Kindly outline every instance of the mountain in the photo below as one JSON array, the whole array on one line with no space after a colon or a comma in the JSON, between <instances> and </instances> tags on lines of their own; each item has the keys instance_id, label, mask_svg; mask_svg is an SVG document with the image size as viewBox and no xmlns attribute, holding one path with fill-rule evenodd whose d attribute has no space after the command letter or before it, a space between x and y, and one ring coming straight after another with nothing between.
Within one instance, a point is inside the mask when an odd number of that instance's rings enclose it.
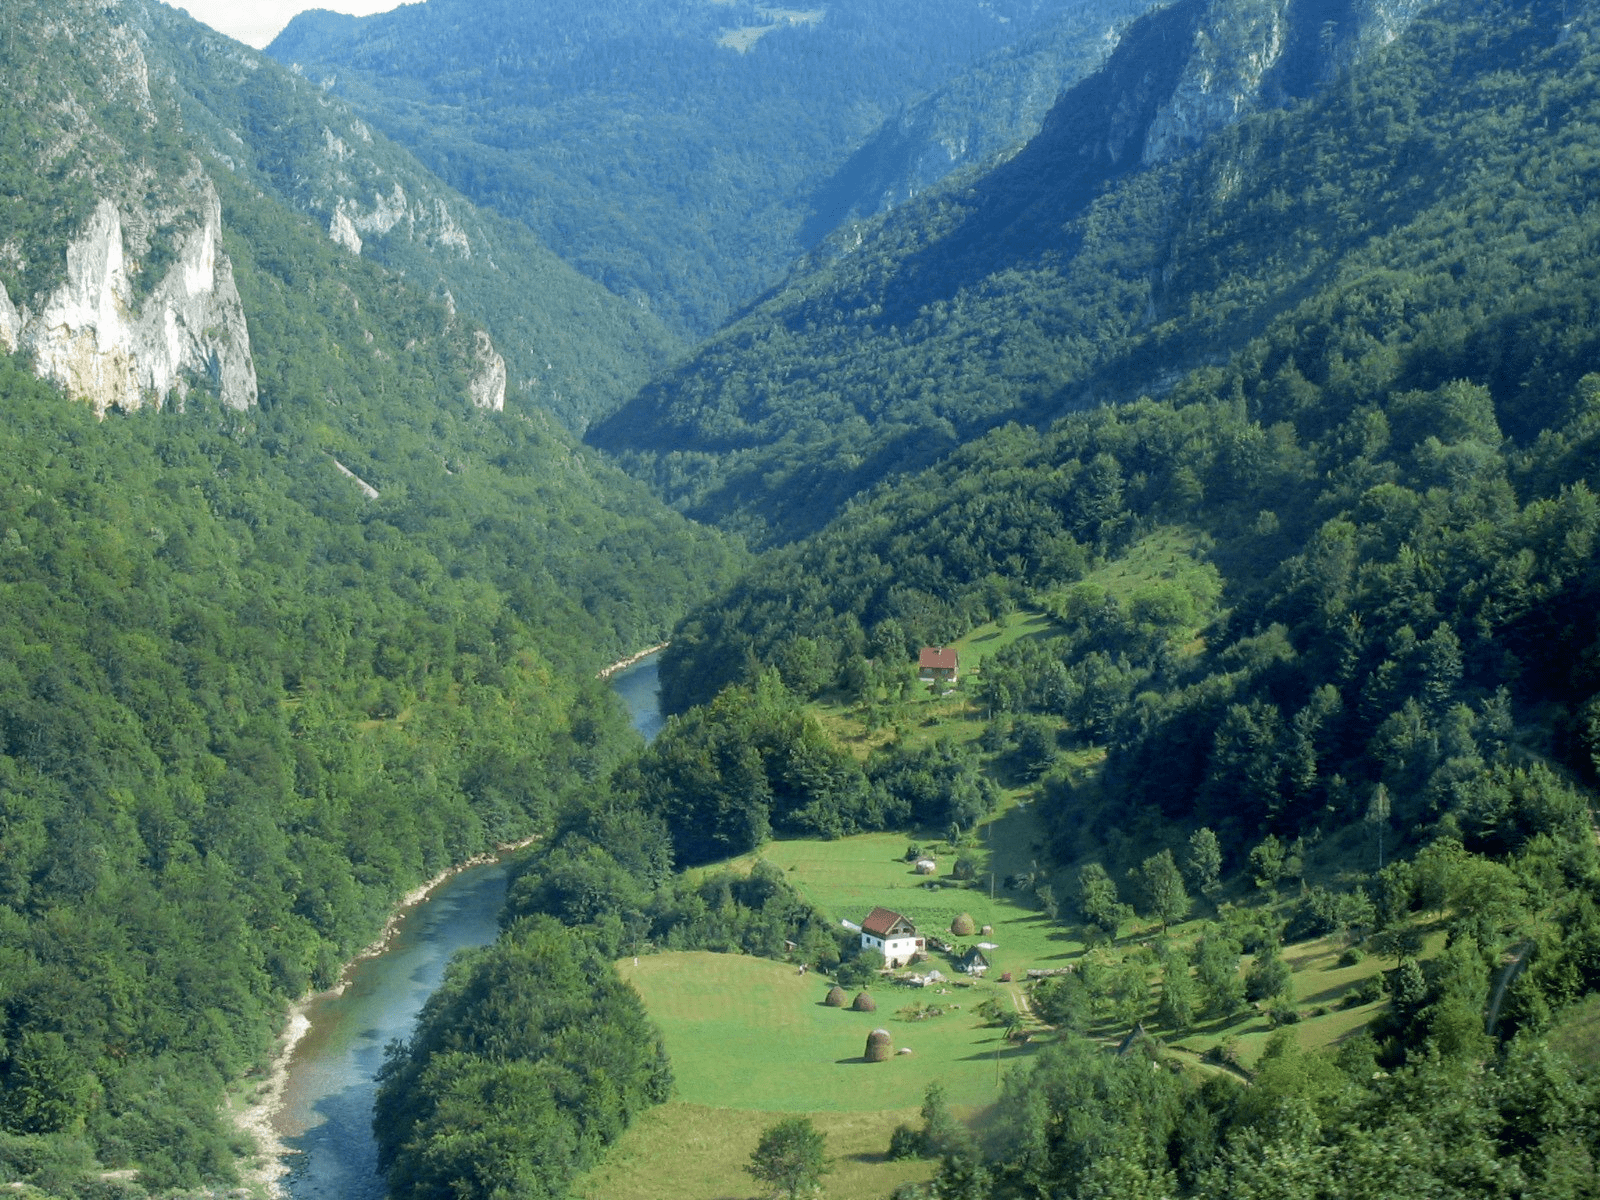
<instances>
[{"instance_id":1,"label":"mountain","mask_svg":"<svg viewBox=\"0 0 1600 1200\"><path fill-rule=\"evenodd\" d=\"M915 882L940 924L1001 888L1033 911L993 925L997 954L1027 926L1048 932L1052 978L991 993L989 1044L1013 1066L975 1136L935 1137L940 1088L928 1089L924 1131L882 1123L888 1155L941 1159L895 1196L1210 1198L1591 1195L1600 1176L1594 1021L1600 984L1600 395L1595 170L1600 161L1600 3L1448 0L1335 53L1340 24L1277 29L1268 6L1176 3L1130 29L1100 77L1069 94L1028 148L957 189L897 208L860 245L793 282L597 431L623 440L685 504L783 543L679 625L660 663L666 705L683 713L523 865L497 948L474 961L393 1061L378 1123L392 1182L405 1196L533 1190L533 1172L591 1162L617 1123L585 1110L549 1116L535 1070L565 1078L560 1006L513 982L509 965L543 949L552 919L605 962L655 944L798 957L848 984L880 978L881 958L815 941L783 892L825 857L915 860L937 838L949 874ZM649 1094L647 1041L636 1033L616 1057L615 1111ZM960 645L959 688L917 681L918 647ZM875 829L895 840L771 847L774 832L831 840ZM1031 1024L1033 1041L1000 1050L1006 1007ZM668 1175L666 1138L652 1137L643 1177ZM669 862L739 866L668 877ZM1273 89L1300 81L1309 94L1279 106ZM1017 803L992 824L998 781Z\"/></svg>"},{"instance_id":2,"label":"mountain","mask_svg":"<svg viewBox=\"0 0 1600 1200\"><path fill-rule=\"evenodd\" d=\"M307 83L157 3L42 0L7 5L0 104L0 430L0 1177L40 1194L143 1196L233 1183L237 1137L223 1128L222 1087L261 1063L289 999L333 982L342 963L376 934L397 896L470 855L540 831L635 741L620 705L594 674L604 663L661 639L689 603L743 559L735 545L680 518L585 448L539 402L555 377L588 404L637 370L659 338L614 299L534 248L526 233L485 217ZM351 205L366 186L395 199L381 223ZM506 302L480 324L467 304Z\"/></svg>"},{"instance_id":3,"label":"mountain","mask_svg":"<svg viewBox=\"0 0 1600 1200\"><path fill-rule=\"evenodd\" d=\"M1205 327L1221 300L1210 289L1250 287L1248 259L1236 278L1175 281L1184 234L1226 189L1251 180L1255 159L1220 163L1215 155L1186 153L1260 107L1271 114L1383 45L1410 18L1415 5L1258 4L1251 0L1184 0L1144 16L1127 30L1103 68L1064 93L1028 146L990 170L925 194L887 215L842 254L824 255L649 386L589 435L678 506L700 518L733 524L758 541L782 540L818 528L849 498L890 474L927 464L983 430L1008 420L1044 421L1088 404L1169 386L1177 368L1226 354L1230 343ZM1297 280L1291 273L1248 306L1228 300L1226 311L1262 318L1287 301ZM1158 337L1162 348L1135 370L1129 363ZM1265 114L1250 128L1270 129L1273 116Z\"/></svg>"},{"instance_id":4,"label":"mountain","mask_svg":"<svg viewBox=\"0 0 1600 1200\"><path fill-rule=\"evenodd\" d=\"M454 186L480 203L521 221L567 261L617 294L644 305L684 339L707 335L738 307L771 285L841 209L836 175L881 125L900 116L904 107L988 57L1049 28L1065 34L1066 54L1042 66L1038 49L1013 63L989 61L987 76L1022 95L1041 87L1050 96L1072 72L1104 51L1106 28L1138 10L1129 0L948 0L910 5L882 0L852 0L808 9L685 0L586 5L431 0L360 20L323 13L303 13L269 46L269 54L327 85ZM982 95L967 94L957 124L993 126L998 117ZM988 134L943 154L943 170L991 143ZM997 121L1022 133L1033 101L1023 100L1016 118ZM934 170L924 154L919 173Z\"/></svg>"},{"instance_id":5,"label":"mountain","mask_svg":"<svg viewBox=\"0 0 1600 1200\"><path fill-rule=\"evenodd\" d=\"M759 422L708 406L669 431L682 439L654 465L688 508L734 521L769 513L780 532L834 519L822 531L770 555L731 593L680 628L662 671L670 707L710 697L750 658L779 665L796 638L824 647L820 679L879 643L873 631L888 620L912 642L942 643L1015 601L1016 588L1054 587L1153 520L1181 522L1211 503L1244 527L1260 520L1279 556L1303 545L1323 518L1385 481L1388 468L1354 465L1363 453L1421 454L1429 436L1446 448L1466 430L1526 473L1518 495L1554 502L1565 485L1596 484L1573 446L1587 446L1586 380L1597 347L1588 315L1600 301L1588 264L1598 235L1586 173L1600 78L1579 36L1595 13L1539 3L1434 8L1380 54L1307 103L1245 118L1192 155L1109 189L1063 236L1071 253L1021 252L1022 265L961 285L973 265L1016 244L977 215L1043 205L1050 191L976 190L958 210L971 221L965 237L930 238L920 259L880 257L879 298L930 278L952 288L899 329L868 314L822 324L838 294L789 292L648 394L679 403L765 394L774 432L804 404L828 405L764 446ZM952 447L963 433L1008 417L1022 421ZM935 470L883 478L920 458L946 457ZM818 277L836 285L853 265L850 257ZM1508 109L1507 89L1544 100ZM1268 578L1272 565L1258 562L1240 586ZM1001 229L1038 229L1044 218L1021 217ZM913 204L884 224L893 231L920 209ZM1096 287L1122 302L1090 309ZM697 442L719 420L725 435ZM1199 460L1176 450L1193 438Z\"/></svg>"}]
</instances>

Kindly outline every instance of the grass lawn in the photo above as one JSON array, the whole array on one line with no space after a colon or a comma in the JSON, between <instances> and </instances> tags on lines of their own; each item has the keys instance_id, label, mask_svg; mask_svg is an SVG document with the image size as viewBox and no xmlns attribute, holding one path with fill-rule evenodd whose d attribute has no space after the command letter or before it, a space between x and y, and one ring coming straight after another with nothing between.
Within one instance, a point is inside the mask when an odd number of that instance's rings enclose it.
<instances>
[{"instance_id":1,"label":"grass lawn","mask_svg":"<svg viewBox=\"0 0 1600 1200\"><path fill-rule=\"evenodd\" d=\"M963 945L989 940L998 948L985 952L992 966L990 978L1010 970L1020 982L1029 967L1059 967L1083 948L1065 926L1051 922L1026 898L1005 892L1004 876L1025 867L1034 856L1043 857L1032 816L1026 806L1014 806L985 827L994 850L987 849L982 833L976 846L959 851L978 862L981 886L928 888L904 857L909 837L900 833L867 834L839 840L798 839L773 842L762 849L761 856L784 871L791 884L830 918L859 923L875 905L890 908L910 918L923 935L945 936L954 917L968 912L980 926L991 925L993 933L959 940ZM940 846L938 879L947 879L955 857ZM949 964L935 955L933 964L948 973ZM994 876L994 897L988 887L991 872Z\"/></svg>"},{"instance_id":2,"label":"grass lawn","mask_svg":"<svg viewBox=\"0 0 1600 1200\"><path fill-rule=\"evenodd\" d=\"M624 959L618 972L638 990L653 1020L661 1029L676 1077L676 1098L685 1103L768 1113L875 1112L917 1107L929 1082L943 1082L951 1104L972 1108L989 1104L996 1097L997 1059L1000 1070L1030 1056L1037 1048L1006 1045L998 1028L985 1027L971 1010L1001 989L981 984L935 996L934 991L879 984L870 989L880 1009L868 1014L823 1005L830 982L814 973L800 975L793 965L752 957L688 951L642 957L637 968ZM883 1063L867 1063L862 1056L869 1031L888 1028L896 1046L913 1050ZM897 1010L918 1002L960 1005L945 1016L915 1022L897 1018Z\"/></svg>"},{"instance_id":3,"label":"grass lawn","mask_svg":"<svg viewBox=\"0 0 1600 1200\"><path fill-rule=\"evenodd\" d=\"M736 1110L675 1101L641 1114L612 1150L606 1162L573 1183L572 1195L580 1200L747 1200L758 1193L758 1183L743 1169L762 1132L778 1118L769 1112ZM870 1113L817 1113L811 1119L825 1138L832 1169L823 1180L823 1193L831 1200L881 1200L902 1183L930 1180L936 1168L935 1162L914 1160L888 1161L885 1150L896 1124L920 1124L917 1105L903 1109Z\"/></svg>"}]
</instances>

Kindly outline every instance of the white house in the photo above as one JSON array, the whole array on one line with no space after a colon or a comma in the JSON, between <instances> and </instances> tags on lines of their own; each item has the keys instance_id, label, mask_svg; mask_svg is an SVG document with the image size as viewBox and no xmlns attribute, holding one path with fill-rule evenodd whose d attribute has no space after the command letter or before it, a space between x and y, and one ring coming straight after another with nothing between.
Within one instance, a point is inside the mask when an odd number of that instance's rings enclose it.
<instances>
[{"instance_id":1,"label":"white house","mask_svg":"<svg viewBox=\"0 0 1600 1200\"><path fill-rule=\"evenodd\" d=\"M877 950L883 954L887 967L894 968L906 965L916 953L925 952L925 940L918 935L914 925L908 918L882 907L875 907L861 924L862 948Z\"/></svg>"}]
</instances>

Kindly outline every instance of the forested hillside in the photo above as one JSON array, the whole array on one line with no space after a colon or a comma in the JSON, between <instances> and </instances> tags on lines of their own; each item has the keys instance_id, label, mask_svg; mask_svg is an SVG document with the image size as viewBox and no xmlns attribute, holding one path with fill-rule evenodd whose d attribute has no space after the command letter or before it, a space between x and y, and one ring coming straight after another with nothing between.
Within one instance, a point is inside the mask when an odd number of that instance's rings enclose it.
<instances>
[{"instance_id":1,"label":"forested hillside","mask_svg":"<svg viewBox=\"0 0 1600 1200\"><path fill-rule=\"evenodd\" d=\"M674 340L653 316L582 276L559 259L526 226L477 207L315 85L160 5L150 5L142 17L155 34L144 46L154 69L166 77L186 122L186 134L208 158L316 220L347 250L379 261L433 299L458 307L486 328L507 362L507 395L513 406L550 412L575 430L615 408L665 362Z\"/></svg>"},{"instance_id":2,"label":"forested hillside","mask_svg":"<svg viewBox=\"0 0 1600 1200\"><path fill-rule=\"evenodd\" d=\"M1573 45L1555 46L1560 13L1538 12L1474 41L1458 32L1481 27L1474 13L1444 14L1378 52L1342 84L1320 89L1305 105L1262 112L1211 138L1199 153L1137 169L1190 105L1183 91L1202 44L1251 48L1210 34L1230 6L1194 2L1153 12L1129 30L1103 71L1067 92L1027 149L966 186L933 192L891 214L850 253L795 276L783 290L719 334L590 434L688 513L738 526L759 539L780 541L821 527L847 499L891 474L929 464L984 430L1013 419L1042 425L1066 412L1169 388L1186 368L1224 361L1242 342L1307 299L1416 254L1438 255L1442 234L1511 181L1559 207L1586 203L1577 167L1543 169L1537 147L1548 113L1537 104L1506 106L1500 78L1562 79ZM1472 277L1423 307L1518 303L1497 281ZM1499 261L1489 255L1462 266L1469 275ZM1482 161L1483 171L1461 172L1445 165ZM1557 122L1572 137L1584 126Z\"/></svg>"},{"instance_id":3,"label":"forested hillside","mask_svg":"<svg viewBox=\"0 0 1600 1200\"><path fill-rule=\"evenodd\" d=\"M782 277L792 259L862 200L871 212L884 189L893 190L911 165L878 164L889 172L881 187L853 176L845 161L886 121L981 60L1048 28L1064 34L1060 54L995 58L985 68L997 94L1018 88L1018 111L987 104L989 90L945 96L943 121L910 178L938 174L1031 132L1038 112L1028 84L1050 96L1103 56L1111 28L1144 6L1137 0L1008 0L980 5L948 0L911 6L878 0L781 9L745 3L538 5L432 0L361 20L314 12L298 16L268 50L322 81L472 199L522 222L566 260L619 295L646 306L685 339L704 337L740 306Z\"/></svg>"},{"instance_id":4,"label":"forested hillside","mask_svg":"<svg viewBox=\"0 0 1600 1200\"><path fill-rule=\"evenodd\" d=\"M688 603L738 560L723 539L692 527L575 444L547 413L517 402L498 412L474 386L486 372L482 327L442 297L343 247L278 194L272 164L324 130L288 101L235 148L268 166L220 162L212 152L240 107L201 111L205 80L179 87L168 69L217 45L192 22L133 3L10 6L0 127L7 192L0 241L5 345L26 344L0 359L0 642L0 1179L56 1196L132 1196L231 1183L239 1144L219 1114L222 1086L261 1062L288 1000L333 981L340 963L374 935L398 895L472 854L546 829L564 800L602 775L633 740L620 707L593 675L607 661L660 639ZM70 384L143 371L168 345L213 350L104 414L37 376L65 346ZM216 333L188 327L205 295L249 354L218 365ZM265 103L297 91L277 66L236 49ZM144 333L153 306L166 305L164 338Z\"/></svg>"},{"instance_id":5,"label":"forested hillside","mask_svg":"<svg viewBox=\"0 0 1600 1200\"><path fill-rule=\"evenodd\" d=\"M891 214L872 239L734 326L601 431L688 509L783 540L735 585L680 624L661 668L674 718L653 746L612 773L604 798L574 807L514 884L504 937L408 1045L394 1048L380 1128L394 1180L406 1186L486 1132L520 1137L494 1116L501 1096L532 1106L533 1038L502 1051L474 1032L511 989L462 996L556 917L603 954L698 947L775 954L779 938L844 984L876 977L868 954L828 940L771 864L737 875L701 867L784 834L836 838L879 828L958 840L997 805L996 774L1013 786L1045 833L1021 891L1055 940L1083 939L1071 967L1026 992L1051 1044L1016 1065L976 1138L902 1127L889 1151L943 1155L934 1180L897 1198L1593 1195L1600 1145L1591 1027L1600 921L1594 790L1600 779L1600 391L1594 330L1600 8L1506 0L1442 5L1299 104L1241 119L1184 160L1133 169L1188 66L1159 52L1216 33L1201 5L1176 4L1143 20L1095 84L1067 97L1029 149L967 187ZM960 740L919 741L904 704L914 654L1024 610L1030 629L964 674ZM611 1127L582 1113L547 1139L454 1176L474 1196L513 1184L556 1197L567 1179L522 1175L531 1154L581 1169ZM1337 941L1342 966L1381 959L1360 989L1294 999L1288 948L1318 937ZM1221 1033L1203 1062L1167 1052L1139 1021L1179 1039L1201 1023L1225 1032L1245 1012L1276 1028L1246 1071ZM1372 1005L1325 1053L1303 1051L1293 1025ZM564 1007L532 995L521 1021L558 1029ZM662 1078L640 1056L619 1071L639 1090ZM855 721L887 741L834 740ZM456 1043L442 1036L444 1012L472 1032ZM1168 927L1202 911L1182 941Z\"/></svg>"}]
</instances>

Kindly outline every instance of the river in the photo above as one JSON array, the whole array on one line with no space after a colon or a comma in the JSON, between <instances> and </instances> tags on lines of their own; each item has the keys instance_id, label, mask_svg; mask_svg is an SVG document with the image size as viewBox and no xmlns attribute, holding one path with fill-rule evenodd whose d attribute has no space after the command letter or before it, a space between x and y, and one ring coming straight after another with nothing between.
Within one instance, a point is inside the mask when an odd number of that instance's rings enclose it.
<instances>
[{"instance_id":1,"label":"river","mask_svg":"<svg viewBox=\"0 0 1600 1200\"><path fill-rule=\"evenodd\" d=\"M282 1106L273 1122L284 1144L294 1154L283 1191L295 1200L383 1200L387 1192L376 1170L376 1145L370 1128L376 1075L389 1041L408 1036L420 1008L442 979L446 964L456 951L487 944L497 935L497 917L505 896L508 866L504 860L466 869L436 888L428 898L405 913L385 951L350 967L343 991L315 997L305 1008L310 1027L290 1057ZM651 740L664 724L658 701L657 654L613 676L610 683L627 705L635 728Z\"/></svg>"}]
</instances>

